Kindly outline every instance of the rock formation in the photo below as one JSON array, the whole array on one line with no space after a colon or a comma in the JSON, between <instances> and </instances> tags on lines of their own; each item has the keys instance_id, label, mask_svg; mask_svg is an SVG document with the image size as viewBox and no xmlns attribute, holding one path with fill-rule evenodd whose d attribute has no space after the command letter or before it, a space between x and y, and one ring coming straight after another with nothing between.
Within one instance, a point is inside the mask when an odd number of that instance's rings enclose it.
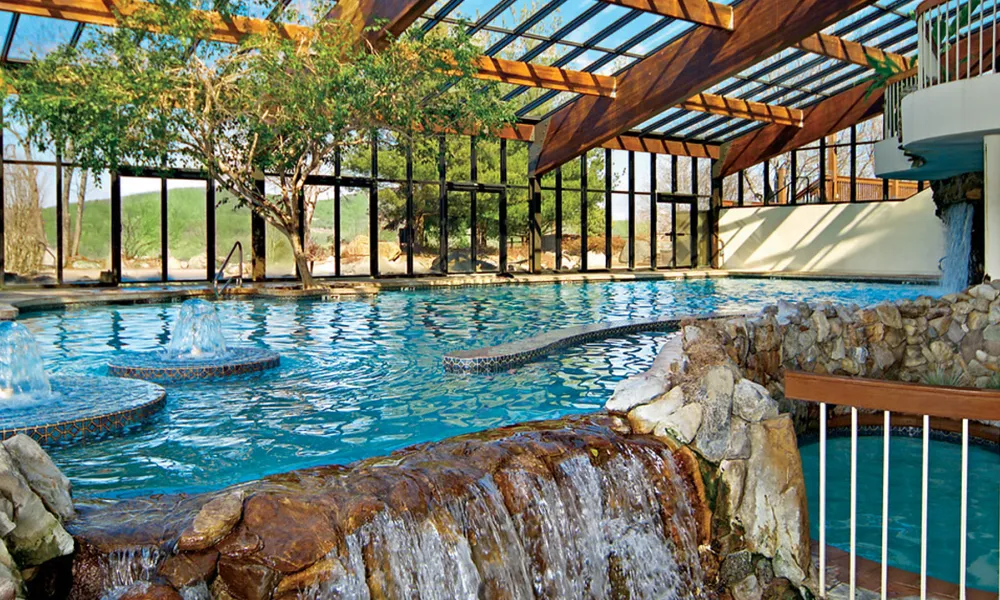
<instances>
[{"instance_id":1,"label":"rock formation","mask_svg":"<svg viewBox=\"0 0 1000 600\"><path fill-rule=\"evenodd\" d=\"M649 437L633 435L626 419L605 415L592 415L508 428L427 444L349 466L333 466L288 473L208 495L146 499L81 507L72 527L79 549L71 563L52 564L39 575L38 585L57 597L95 600L107 594L131 598L209 597L218 599L367 598L606 598L707 599L713 597L706 583L717 569L713 555L706 552L711 518L697 465L688 454Z\"/></svg>"},{"instance_id":2,"label":"rock formation","mask_svg":"<svg viewBox=\"0 0 1000 600\"><path fill-rule=\"evenodd\" d=\"M24 579L41 566L55 559L71 554L74 548L73 540L63 527L63 522L73 517L74 513L69 482L55 466L34 440L24 435L17 435L0 444L0 600L8 600L25 597Z\"/></svg>"}]
</instances>

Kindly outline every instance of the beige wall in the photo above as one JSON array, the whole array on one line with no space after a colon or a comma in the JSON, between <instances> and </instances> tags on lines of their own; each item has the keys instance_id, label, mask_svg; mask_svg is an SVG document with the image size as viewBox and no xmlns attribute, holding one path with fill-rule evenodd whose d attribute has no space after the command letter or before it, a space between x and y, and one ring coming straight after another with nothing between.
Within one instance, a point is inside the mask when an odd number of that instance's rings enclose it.
<instances>
[{"instance_id":1,"label":"beige wall","mask_svg":"<svg viewBox=\"0 0 1000 600\"><path fill-rule=\"evenodd\" d=\"M719 224L722 268L732 270L763 271L792 271L834 274L897 275L939 275L938 264L944 253L944 226L935 216L930 190L926 190L903 202L732 208L722 210Z\"/></svg>"}]
</instances>

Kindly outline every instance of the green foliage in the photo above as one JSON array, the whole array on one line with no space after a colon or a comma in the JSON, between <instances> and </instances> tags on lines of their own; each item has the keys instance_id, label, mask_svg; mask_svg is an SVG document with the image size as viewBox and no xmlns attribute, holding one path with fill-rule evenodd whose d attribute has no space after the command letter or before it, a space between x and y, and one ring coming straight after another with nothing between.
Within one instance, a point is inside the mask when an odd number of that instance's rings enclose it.
<instances>
[{"instance_id":1,"label":"green foliage","mask_svg":"<svg viewBox=\"0 0 1000 600\"><path fill-rule=\"evenodd\" d=\"M922 382L927 385L947 387L963 387L966 383L966 378L964 373L959 368L949 371L939 368L934 371L931 371L924 375Z\"/></svg>"},{"instance_id":2,"label":"green foliage","mask_svg":"<svg viewBox=\"0 0 1000 600\"><path fill-rule=\"evenodd\" d=\"M993 389L1000 390L1000 373L993 373L990 377L986 385L986 389Z\"/></svg>"},{"instance_id":3,"label":"green foliage","mask_svg":"<svg viewBox=\"0 0 1000 600\"><path fill-rule=\"evenodd\" d=\"M953 39L961 29L967 27L970 22L972 15L978 8L982 4L982 0L970 0L967 2L962 3L954 17L943 21L933 20L930 24L930 40L939 48L946 49L954 43Z\"/></svg>"},{"instance_id":4,"label":"green foliage","mask_svg":"<svg viewBox=\"0 0 1000 600\"><path fill-rule=\"evenodd\" d=\"M186 1L160 0L123 18L123 28L95 28L93 37L77 47L63 46L17 70L5 70L4 79L19 91L8 107L8 115L27 132L27 140L43 149L72 147L76 162L84 168L117 170L126 165L169 168L198 167L230 192L235 203L255 210L287 237L304 265L304 240L298 240L298 198L309 175L331 171L335 151L367 146L374 131L389 131L403 139L418 131L443 130L489 135L513 120L512 108L501 100L495 86L473 79L480 52L461 26L442 33L426 34L419 28L377 47L360 43L348 23L324 20L321 26L303 29L291 40L276 28L242 38L238 45L197 43L210 32L210 22ZM302 22L320 22L331 6L321 2L313 6L314 14L302 17ZM263 194L255 185L261 173L276 174L269 180L276 189ZM236 12L245 8L228 2L223 9Z\"/></svg>"},{"instance_id":5,"label":"green foliage","mask_svg":"<svg viewBox=\"0 0 1000 600\"><path fill-rule=\"evenodd\" d=\"M890 80L899 74L903 72L900 66L888 56L880 60L871 56L865 56L874 73L863 81L871 82L864 98L869 98L873 93L888 86Z\"/></svg>"},{"instance_id":6,"label":"green foliage","mask_svg":"<svg viewBox=\"0 0 1000 600\"><path fill-rule=\"evenodd\" d=\"M417 135L413 140L414 183L414 234L419 248L430 249L438 247L440 235L438 168L439 138ZM507 202L507 232L513 238L528 235L529 212L527 183L528 163L527 145L519 142L507 142L508 197ZM403 183L383 184L379 188L379 221L383 230L399 229L405 225L407 188ZM383 134L379 147L379 179L406 180L406 146L410 141ZM482 246L495 246L499 238L499 199L496 194L478 193L477 198L476 231ZM449 197L449 240L454 247L457 242L468 243L472 229L469 192L450 192ZM467 137L447 137L445 148L448 180L457 182L471 181L471 143ZM481 138L476 140L477 169L476 181L487 184L500 184L500 141L493 139ZM564 191L562 216L565 231L578 233L581 205L579 193ZM370 176L370 153L367 147L346 152L343 159L345 172ZM604 228L603 192L588 195L588 220L590 232L603 236ZM555 232L555 207L551 191L544 189L542 207L542 234L547 235ZM597 153L587 164L589 187L603 189L604 153ZM578 189L581 185L580 162L573 161L562 168L563 189ZM554 174L543 180L543 187L554 187Z\"/></svg>"}]
</instances>

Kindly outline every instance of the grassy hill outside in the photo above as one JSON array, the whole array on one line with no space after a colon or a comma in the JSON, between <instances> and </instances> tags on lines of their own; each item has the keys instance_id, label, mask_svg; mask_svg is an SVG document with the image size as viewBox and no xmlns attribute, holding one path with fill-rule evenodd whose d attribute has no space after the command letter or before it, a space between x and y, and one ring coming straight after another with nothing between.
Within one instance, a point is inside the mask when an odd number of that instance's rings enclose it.
<instances>
[{"instance_id":1,"label":"grassy hill outside","mask_svg":"<svg viewBox=\"0 0 1000 600\"><path fill-rule=\"evenodd\" d=\"M168 191L168 240L170 256L182 261L204 254L206 241L205 192L200 188L179 188ZM122 197L123 250L128 257L158 259L160 246L160 192L147 192ZM79 254L96 262L104 261L110 255L110 199L86 201ZM250 241L250 211L244 208L236 209L236 203L228 202L216 208L216 234L218 259L222 260L235 241L240 240L248 253ZM344 240L349 241L358 235L368 234L368 198L364 193L341 197L341 222ZM322 199L317 204L314 221L315 233L313 241L321 245L333 243L333 199ZM268 258L277 263L292 262L290 248L282 235L268 227ZM54 246L56 238L56 207L48 207L42 211L49 243ZM69 207L70 225L69 236L75 226L76 206L74 201Z\"/></svg>"}]
</instances>

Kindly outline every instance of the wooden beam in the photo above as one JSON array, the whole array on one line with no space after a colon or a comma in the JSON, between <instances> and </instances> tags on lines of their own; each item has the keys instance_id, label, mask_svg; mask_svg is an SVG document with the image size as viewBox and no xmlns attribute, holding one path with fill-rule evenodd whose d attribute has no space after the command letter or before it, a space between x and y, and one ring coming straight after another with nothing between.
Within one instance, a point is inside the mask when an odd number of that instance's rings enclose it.
<instances>
[{"instance_id":1,"label":"wooden beam","mask_svg":"<svg viewBox=\"0 0 1000 600\"><path fill-rule=\"evenodd\" d=\"M580 94L613 97L616 89L616 81L614 77L508 60L485 57L481 60L476 78ZM110 26L119 26L118 12L125 17L131 15L150 3L139 0L118 3L116 14L114 0L0 0L0 10L61 19L83 23ZM244 36L274 31L289 39L300 39L309 35L312 28L291 24L276 23L267 20L236 16L226 17L216 12L198 11L213 25L208 40L236 45Z\"/></svg>"},{"instance_id":2,"label":"wooden beam","mask_svg":"<svg viewBox=\"0 0 1000 600\"><path fill-rule=\"evenodd\" d=\"M359 39L367 28L380 27L375 31L369 31L365 36L376 47L385 42L387 36L398 37L434 4L434 0L338 0L337 4L331 9L326 18L347 21Z\"/></svg>"},{"instance_id":3,"label":"wooden beam","mask_svg":"<svg viewBox=\"0 0 1000 600\"><path fill-rule=\"evenodd\" d=\"M626 134L611 139L602 144L602 148L686 157L716 159L720 157L720 146L713 144L680 140L667 139L663 137L630 135ZM515 141L530 142L535 140L536 128L532 123L520 123L504 128L497 137Z\"/></svg>"},{"instance_id":4,"label":"wooden beam","mask_svg":"<svg viewBox=\"0 0 1000 600\"><path fill-rule=\"evenodd\" d=\"M755 63L784 49L871 4L874 0L743 0L734 8L734 20L740 25L731 32L715 28L699 27L634 65L618 78L618 90L615 98L583 97L557 111L548 121L543 140L536 140L532 153L534 174L541 175L653 117L669 107L677 105Z\"/></svg>"},{"instance_id":5,"label":"wooden beam","mask_svg":"<svg viewBox=\"0 0 1000 600\"><path fill-rule=\"evenodd\" d=\"M680 103L678 107L684 109L737 118L797 127L802 127L803 115L802 110L725 97L706 93L701 93Z\"/></svg>"},{"instance_id":6,"label":"wooden beam","mask_svg":"<svg viewBox=\"0 0 1000 600\"><path fill-rule=\"evenodd\" d=\"M621 135L604 142L601 146L602 148L678 156L684 157L717 159L720 155L720 147L716 145L697 142L664 139L660 138L629 135Z\"/></svg>"},{"instance_id":7,"label":"wooden beam","mask_svg":"<svg viewBox=\"0 0 1000 600\"><path fill-rule=\"evenodd\" d=\"M872 84L865 82L855 87L806 109L803 127L796 130L776 125L770 125L750 132L723 145L721 160L716 163L715 176L724 177L825 137L882 113L884 88L868 92ZM981 67L985 73L993 69L993 56L1000 52L1000 36L988 27L981 32L976 31L967 39L963 37L946 56L941 56L941 64L954 64L957 59L960 64L969 66L961 74L964 79L965 72L978 73ZM893 81L913 76L917 72L914 67L894 77ZM979 46L981 36L984 41L983 63L980 67ZM973 48L973 57L967 58L969 48ZM989 44L995 44L993 53L988 50Z\"/></svg>"},{"instance_id":8,"label":"wooden beam","mask_svg":"<svg viewBox=\"0 0 1000 600\"><path fill-rule=\"evenodd\" d=\"M480 58L477 78L518 85L597 96L614 97L618 83L615 77L509 60L485 56Z\"/></svg>"},{"instance_id":9,"label":"wooden beam","mask_svg":"<svg viewBox=\"0 0 1000 600\"><path fill-rule=\"evenodd\" d=\"M794 46L799 49L845 62L871 67L870 58L880 63L888 61L893 62L900 71L906 71L916 66L916 60L901 55L822 33L818 33L804 39Z\"/></svg>"},{"instance_id":10,"label":"wooden beam","mask_svg":"<svg viewBox=\"0 0 1000 600\"><path fill-rule=\"evenodd\" d=\"M757 164L795 149L817 141L841 130L881 114L883 110L883 88L869 93L870 83L866 82L805 109L802 128L792 128L780 125L769 125L750 132L723 145L720 161L716 163L715 177L725 177Z\"/></svg>"},{"instance_id":11,"label":"wooden beam","mask_svg":"<svg viewBox=\"0 0 1000 600\"><path fill-rule=\"evenodd\" d=\"M606 3L641 10L666 17L683 20L702 25L732 31L734 22L732 7L707 0L600 0Z\"/></svg>"},{"instance_id":12,"label":"wooden beam","mask_svg":"<svg viewBox=\"0 0 1000 600\"><path fill-rule=\"evenodd\" d=\"M0 0L0 10L23 14L55 18L82 23L116 27L119 23L118 13L126 17L151 4L143 1L81 0ZM280 34L291 39L297 39L308 34L310 29L299 25L275 23L267 20L238 16L224 16L217 12L205 11L194 11L204 16L211 23L212 29L208 39L212 41L235 44L246 35L276 31Z\"/></svg>"},{"instance_id":13,"label":"wooden beam","mask_svg":"<svg viewBox=\"0 0 1000 600\"><path fill-rule=\"evenodd\" d=\"M864 409L955 419L1000 420L1000 391L983 389L934 386L913 383L857 378L788 371L785 376L785 397L803 401L853 407Z\"/></svg>"}]
</instances>

